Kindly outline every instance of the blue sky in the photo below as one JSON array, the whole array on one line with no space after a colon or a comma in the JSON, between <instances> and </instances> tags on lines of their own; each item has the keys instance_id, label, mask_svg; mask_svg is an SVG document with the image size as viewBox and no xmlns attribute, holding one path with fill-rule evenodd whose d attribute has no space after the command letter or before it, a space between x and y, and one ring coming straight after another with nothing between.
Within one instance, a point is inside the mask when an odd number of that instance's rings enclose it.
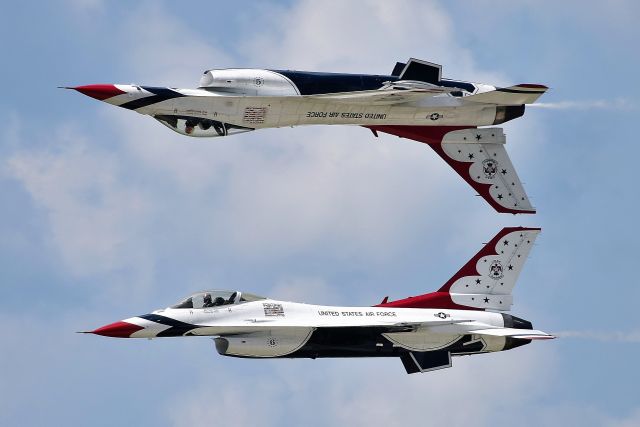
<instances>
[{"instance_id":1,"label":"blue sky","mask_svg":"<svg viewBox=\"0 0 640 427\"><path fill-rule=\"evenodd\" d=\"M637 396L640 326L636 315L640 291L635 268L640 248L636 217L640 205L636 161L640 154L635 138L638 115L638 5L630 0L586 5L582 2L335 2L157 2L117 3L94 0L5 4L0 20L5 88L0 104L4 125L0 131L0 309L0 425L206 425L231 416L236 425L292 425L430 423L457 425L568 424L625 426L640 425L640 405ZM411 56L443 64L444 76L496 84L541 83L553 88L522 118L505 125L509 153L539 214L525 217L498 215L426 146L384 135L375 141L367 130L355 127L317 127L270 130L196 142L170 132L150 119L103 104L56 86L114 82L193 87L204 69L231 66L384 73ZM207 288L229 288L311 303L372 305L386 295L397 298L437 289L502 226L540 226L544 229L516 287L513 314L532 320L537 328L562 334L563 338L493 355L454 359L454 368L425 375L407 376L398 360L239 360L218 356L209 339L115 340L73 333L171 304L192 291Z\"/></svg>"}]
</instances>

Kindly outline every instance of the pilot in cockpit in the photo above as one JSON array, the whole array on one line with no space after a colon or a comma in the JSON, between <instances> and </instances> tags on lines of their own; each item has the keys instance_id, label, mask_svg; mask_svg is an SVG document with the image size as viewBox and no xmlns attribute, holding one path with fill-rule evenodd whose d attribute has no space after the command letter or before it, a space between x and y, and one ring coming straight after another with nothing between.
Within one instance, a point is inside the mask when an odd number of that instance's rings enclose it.
<instances>
[{"instance_id":1,"label":"pilot in cockpit","mask_svg":"<svg viewBox=\"0 0 640 427\"><path fill-rule=\"evenodd\" d=\"M216 297L213 303L214 306L220 306L225 304L225 302L224 298L220 297Z\"/></svg>"},{"instance_id":2,"label":"pilot in cockpit","mask_svg":"<svg viewBox=\"0 0 640 427\"><path fill-rule=\"evenodd\" d=\"M194 129L197 124L197 122L193 120L187 120L185 123L185 133L189 135L190 135L193 133Z\"/></svg>"},{"instance_id":3,"label":"pilot in cockpit","mask_svg":"<svg viewBox=\"0 0 640 427\"><path fill-rule=\"evenodd\" d=\"M234 304L237 296L237 292L233 292L227 301L227 304Z\"/></svg>"},{"instance_id":4,"label":"pilot in cockpit","mask_svg":"<svg viewBox=\"0 0 640 427\"><path fill-rule=\"evenodd\" d=\"M208 293L206 293L203 298L203 308L211 307L215 304L212 302L212 298L210 294Z\"/></svg>"}]
</instances>

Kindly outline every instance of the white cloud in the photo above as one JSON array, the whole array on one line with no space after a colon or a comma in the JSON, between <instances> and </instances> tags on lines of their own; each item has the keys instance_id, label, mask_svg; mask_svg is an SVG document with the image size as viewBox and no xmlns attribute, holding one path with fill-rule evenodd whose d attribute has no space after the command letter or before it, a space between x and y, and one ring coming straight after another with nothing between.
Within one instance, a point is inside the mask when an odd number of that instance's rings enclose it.
<instances>
[{"instance_id":1,"label":"white cloud","mask_svg":"<svg viewBox=\"0 0 640 427\"><path fill-rule=\"evenodd\" d=\"M232 56L215 47L216 42L215 38L204 38L197 34L185 23L166 11L162 6L155 2L145 2L138 5L129 15L115 36L119 38L123 47L119 51L122 56L119 60L124 62L133 73L132 78L142 79L136 84L156 85L176 87L196 87L202 72L206 69L217 67L223 68L231 65ZM211 10L215 14L215 7Z\"/></svg>"},{"instance_id":2,"label":"white cloud","mask_svg":"<svg viewBox=\"0 0 640 427\"><path fill-rule=\"evenodd\" d=\"M212 424L232 422L235 427L254 426L259 419L259 425L270 425L270 420L278 419L282 411L281 402L275 401L274 396L279 395L277 386L269 381L256 381L251 384L243 383L237 383L227 375L219 376L210 379L207 387L198 390L198 396L189 393L188 397L180 396L175 404L169 407L168 416L173 426L211 426Z\"/></svg>"},{"instance_id":3,"label":"white cloud","mask_svg":"<svg viewBox=\"0 0 640 427\"><path fill-rule=\"evenodd\" d=\"M640 407L626 416L618 417L612 417L603 424L609 427L637 427L640 423Z\"/></svg>"},{"instance_id":4,"label":"white cloud","mask_svg":"<svg viewBox=\"0 0 640 427\"><path fill-rule=\"evenodd\" d=\"M95 300L124 301L128 304L145 298L153 287L157 267L156 263L161 254L157 244L163 240L151 210L158 209L146 187L132 182L133 174L124 170L122 157L117 150L111 151L102 148L96 138L90 140L74 125L62 124L44 134L32 128L16 136L25 146L38 147L17 150L0 163L0 175L20 183L44 219L42 241L45 245L43 253L49 254L56 271L72 283L82 283L92 287ZM20 244L20 239L12 238L13 244ZM115 148L118 141L109 141ZM42 285L46 287L51 285L47 282ZM41 140L35 145L34 139Z\"/></svg>"},{"instance_id":5,"label":"white cloud","mask_svg":"<svg viewBox=\"0 0 640 427\"><path fill-rule=\"evenodd\" d=\"M101 15L105 10L105 4L104 0L66 0L66 3L68 3L70 11L73 13L79 18L87 19L88 18L94 18L98 15ZM78 23L82 21L82 19L78 19Z\"/></svg>"},{"instance_id":6,"label":"white cloud","mask_svg":"<svg viewBox=\"0 0 640 427\"><path fill-rule=\"evenodd\" d=\"M375 139L368 130L358 127L321 127L257 131L249 134L206 140L194 140L170 133L165 127L148 119L112 109L104 116L116 122L127 158L142 171L157 180L147 190L159 208L169 191L183 206L167 208L179 216L187 216L182 231L209 247L224 241L228 252L255 259L271 259L291 255L314 247L325 246L339 258L372 256L381 259L390 258L405 240L424 227L434 229L439 220L464 213L447 211L447 205L477 202L470 196L474 193L459 182L464 190L461 194L449 189L444 183L459 180L425 145L388 136ZM431 208L436 200L443 209Z\"/></svg>"},{"instance_id":7,"label":"white cloud","mask_svg":"<svg viewBox=\"0 0 640 427\"><path fill-rule=\"evenodd\" d=\"M267 67L318 70L325 71L375 73L383 74L390 73L396 61L406 61L410 56L443 64L444 76L481 81L500 83L503 79L493 71L489 72L477 69L470 50L456 42L456 28L451 18L436 1L402 1L398 2L372 1L354 3L335 0L323 2L321 7L313 0L296 2L289 10L276 9L266 14L268 20L260 33L255 33L241 45L253 62Z\"/></svg>"},{"instance_id":8,"label":"white cloud","mask_svg":"<svg viewBox=\"0 0 640 427\"><path fill-rule=\"evenodd\" d=\"M268 426L301 424L315 426L338 424L359 426L370 425L420 424L445 424L453 426L501 424L527 407L529 401L544 393L546 383L554 376L550 369L553 357L548 350L533 347L513 351L506 354L495 354L454 359L452 368L425 374L406 375L399 359L373 359L241 361L252 374L235 378L227 373L203 381L203 385L176 400L168 412L181 415L172 417L176 426L203 425L212 420L205 414L225 413L225 408L251 408L254 424L258 417L261 424ZM240 425L252 422L241 415ZM216 382L220 387L204 386Z\"/></svg>"},{"instance_id":9,"label":"white cloud","mask_svg":"<svg viewBox=\"0 0 640 427\"><path fill-rule=\"evenodd\" d=\"M41 148L16 151L3 165L4 173L18 180L46 214L50 230L49 241L71 275L82 278L118 274L138 276L124 288L148 290L155 275L155 260L166 257L181 258L180 249L189 246L204 254L226 253L227 257L265 262L283 259L305 251L322 248L338 261L374 259L388 263L416 232L425 228L432 229L450 212L430 208L431 201L438 199L443 207L455 198L470 199L464 194L448 196L445 186L432 186L434 181L457 180L444 165L434 171L429 165L440 162L425 146L389 137L376 140L363 128L265 131L265 138L252 141L249 137L192 143L181 136L174 136L154 121L113 109L103 116L123 135L100 144L98 137L87 138L77 126L61 125ZM33 133L20 136L31 139Z\"/></svg>"},{"instance_id":10,"label":"white cloud","mask_svg":"<svg viewBox=\"0 0 640 427\"><path fill-rule=\"evenodd\" d=\"M78 132L76 128L63 126L56 130L44 149L19 151L7 160L3 167L5 174L12 176L23 184L38 206L43 207L49 216L51 236L62 260L73 275L83 276L112 271L133 263L148 264L151 260L129 245L145 226L141 219L150 212L144 198L136 188L123 182L117 158L114 154L97 148Z\"/></svg>"},{"instance_id":11,"label":"white cloud","mask_svg":"<svg viewBox=\"0 0 640 427\"><path fill-rule=\"evenodd\" d=\"M323 279L318 277L287 277L278 281L269 293L268 297L280 300L323 305L321 304L332 305L348 305L348 301L344 301L343 294L336 287L329 284Z\"/></svg>"}]
</instances>

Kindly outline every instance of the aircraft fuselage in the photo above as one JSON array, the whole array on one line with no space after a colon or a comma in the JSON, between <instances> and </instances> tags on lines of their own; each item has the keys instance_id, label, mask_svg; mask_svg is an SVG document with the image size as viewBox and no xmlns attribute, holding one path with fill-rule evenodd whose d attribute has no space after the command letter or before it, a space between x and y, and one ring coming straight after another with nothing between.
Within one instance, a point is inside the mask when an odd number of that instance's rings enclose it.
<instances>
[{"instance_id":1,"label":"aircraft fuselage","mask_svg":"<svg viewBox=\"0 0 640 427\"><path fill-rule=\"evenodd\" d=\"M491 312L467 310L321 306L265 299L257 301L198 308L168 308L143 315L125 319L123 323L134 326L126 330L107 327L94 333L110 336L133 338L148 338L186 336L216 336L216 349L225 356L264 358L269 357L319 358L326 357L386 357L399 356L410 351L422 352L444 350L456 355L499 351L515 347L515 340L504 337L474 335L473 330L514 326L514 320L530 330L532 324L509 315ZM518 340L518 346L529 341Z\"/></svg>"},{"instance_id":2,"label":"aircraft fuselage","mask_svg":"<svg viewBox=\"0 0 640 427\"><path fill-rule=\"evenodd\" d=\"M206 71L197 89L184 89L131 85L94 85L75 88L80 91L109 103L156 118L173 130L185 135L197 137L224 136L248 130L307 125L354 125L453 126L474 127L498 124L520 116L525 112L522 105L505 106L467 101L467 96L493 91L496 87L483 84L449 80L438 81L438 89L446 92L428 93L434 86L420 82L402 82L395 76L346 74L254 69L229 69ZM371 94L384 86L401 88L387 99L361 97L357 94ZM397 102L397 97L404 91L417 89L426 91L402 102ZM526 103L532 89L524 88L522 101ZM102 90L103 95L95 95Z\"/></svg>"},{"instance_id":3,"label":"aircraft fuselage","mask_svg":"<svg viewBox=\"0 0 640 427\"><path fill-rule=\"evenodd\" d=\"M502 230L437 291L392 301L386 297L374 307L348 307L326 306L275 300L239 291L214 290L197 292L170 307L103 326L87 333L122 338L145 338L191 336L212 336L218 353L227 356L255 358L399 357L408 373L423 372L450 367L452 356L500 351L527 344L532 340L553 339L552 335L534 329L530 322L502 312L510 309L512 301L511 291L540 228L508 227Z\"/></svg>"}]
</instances>

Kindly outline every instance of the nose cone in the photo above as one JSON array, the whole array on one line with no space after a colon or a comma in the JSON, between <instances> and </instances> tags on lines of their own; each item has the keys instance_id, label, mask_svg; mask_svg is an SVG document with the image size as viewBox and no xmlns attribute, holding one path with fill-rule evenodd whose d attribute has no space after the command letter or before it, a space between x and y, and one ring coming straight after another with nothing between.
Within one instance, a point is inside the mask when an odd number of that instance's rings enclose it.
<instances>
[{"instance_id":1,"label":"nose cone","mask_svg":"<svg viewBox=\"0 0 640 427\"><path fill-rule=\"evenodd\" d=\"M99 328L90 332L94 334L111 337L124 338L128 338L134 333L143 329L143 327L133 324L121 321L120 321Z\"/></svg>"},{"instance_id":2,"label":"nose cone","mask_svg":"<svg viewBox=\"0 0 640 427\"><path fill-rule=\"evenodd\" d=\"M117 88L115 85L109 84L97 84L95 85L88 85L75 87L71 88L83 94L96 99L103 101L118 95L125 94L126 92Z\"/></svg>"}]
</instances>

